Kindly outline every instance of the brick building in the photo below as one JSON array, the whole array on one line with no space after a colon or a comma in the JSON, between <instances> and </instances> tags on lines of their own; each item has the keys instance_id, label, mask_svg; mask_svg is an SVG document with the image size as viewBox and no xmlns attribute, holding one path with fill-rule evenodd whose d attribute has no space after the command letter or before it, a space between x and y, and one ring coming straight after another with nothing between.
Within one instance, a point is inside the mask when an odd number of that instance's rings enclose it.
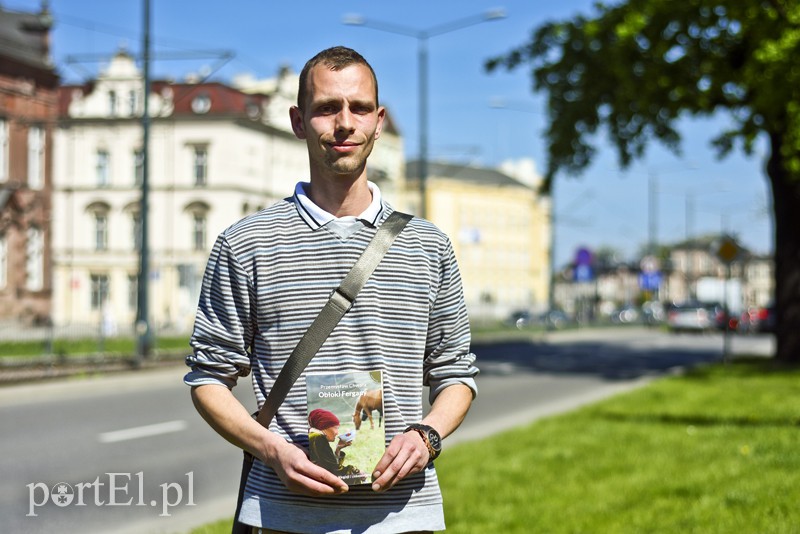
<instances>
[{"instance_id":1,"label":"brick building","mask_svg":"<svg viewBox=\"0 0 800 534\"><path fill-rule=\"evenodd\" d=\"M38 13L26 13L5 10L0 6L0 322L21 321L25 324L42 324L50 319L52 290L50 249L51 233L50 225L51 215L52 131L56 115L58 77L49 56L49 36L52 20L45 7Z\"/></svg>"}]
</instances>

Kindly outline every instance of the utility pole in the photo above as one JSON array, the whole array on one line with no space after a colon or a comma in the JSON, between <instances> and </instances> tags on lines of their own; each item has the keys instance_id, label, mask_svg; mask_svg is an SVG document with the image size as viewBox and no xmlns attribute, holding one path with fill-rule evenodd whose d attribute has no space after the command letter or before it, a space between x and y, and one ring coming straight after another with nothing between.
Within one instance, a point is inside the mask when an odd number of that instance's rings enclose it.
<instances>
[{"instance_id":1,"label":"utility pole","mask_svg":"<svg viewBox=\"0 0 800 534\"><path fill-rule=\"evenodd\" d=\"M149 242L148 238L149 218L149 150L150 119L149 114L150 80L150 50L151 0L143 0L143 80L144 86L143 94L142 133L142 175L140 209L141 222L140 251L140 262L137 287L138 295L137 317L136 322L137 346L137 364L147 357L150 351L152 343L152 334L150 330L149 315Z\"/></svg>"},{"instance_id":2,"label":"utility pole","mask_svg":"<svg viewBox=\"0 0 800 534\"><path fill-rule=\"evenodd\" d=\"M648 194L649 231L648 242L648 253L653 256L657 255L657 238L658 216L657 210L658 206L658 200L657 202L658 192L657 177L655 172L651 171L649 175Z\"/></svg>"},{"instance_id":3,"label":"utility pole","mask_svg":"<svg viewBox=\"0 0 800 534\"><path fill-rule=\"evenodd\" d=\"M142 143L141 147L142 159L139 212L140 216L139 241L139 262L137 278L137 307L134 327L136 339L136 350L133 364L138 367L149 354L154 343L154 334L151 328L149 306L150 264L149 227L150 212L149 207L150 179L150 152L149 147L151 119L150 114L151 66L154 61L165 60L183 60L216 59L217 62L198 84L208 79L234 56L233 51L221 50L203 50L153 54L151 48L151 0L142 0L143 16L141 65L143 81L143 96L141 121L142 135ZM67 56L64 61L68 65L89 62L104 62L108 60L108 54L80 54Z\"/></svg>"}]
</instances>

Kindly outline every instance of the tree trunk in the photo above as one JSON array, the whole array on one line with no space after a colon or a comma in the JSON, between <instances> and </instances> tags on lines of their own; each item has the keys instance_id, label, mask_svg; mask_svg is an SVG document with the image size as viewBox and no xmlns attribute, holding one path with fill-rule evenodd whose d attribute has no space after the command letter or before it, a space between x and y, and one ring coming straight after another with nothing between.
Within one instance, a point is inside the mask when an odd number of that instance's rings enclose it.
<instances>
[{"instance_id":1,"label":"tree trunk","mask_svg":"<svg viewBox=\"0 0 800 534\"><path fill-rule=\"evenodd\" d=\"M771 184L773 198L774 222L775 303L776 311L776 359L786 363L800 363L800 177L792 176L784 164L781 155L783 136L778 133L770 133L771 152L767 165L767 171Z\"/></svg>"}]
</instances>

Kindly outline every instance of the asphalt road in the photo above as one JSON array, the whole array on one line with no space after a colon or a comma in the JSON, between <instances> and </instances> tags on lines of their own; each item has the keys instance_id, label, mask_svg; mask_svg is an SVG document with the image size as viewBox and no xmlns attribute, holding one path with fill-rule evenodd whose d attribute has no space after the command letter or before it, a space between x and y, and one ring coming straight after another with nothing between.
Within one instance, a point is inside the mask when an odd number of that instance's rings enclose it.
<instances>
[{"instance_id":1,"label":"asphalt road","mask_svg":"<svg viewBox=\"0 0 800 534\"><path fill-rule=\"evenodd\" d=\"M196 414L181 380L183 367L105 377L0 388L0 532L178 532L232 514L241 460L239 451L217 436ZM479 439L553 413L558 413L643 384L648 380L690 365L722 359L722 336L674 336L644 329L632 329L588 330L550 334L521 341L476 344L474 348L480 359L479 396L462 428L445 442L445 448L460 442ZM732 353L771 355L775 345L771 337L735 337L731 344ZM256 402L244 382L234 390L248 408Z\"/></svg>"}]
</instances>

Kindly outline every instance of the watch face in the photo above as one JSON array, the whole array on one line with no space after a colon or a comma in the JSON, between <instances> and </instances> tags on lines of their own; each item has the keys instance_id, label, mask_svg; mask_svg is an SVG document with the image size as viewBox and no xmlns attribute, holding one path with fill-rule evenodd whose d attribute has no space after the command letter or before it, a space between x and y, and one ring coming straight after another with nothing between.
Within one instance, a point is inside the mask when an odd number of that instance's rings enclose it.
<instances>
[{"instance_id":1,"label":"watch face","mask_svg":"<svg viewBox=\"0 0 800 534\"><path fill-rule=\"evenodd\" d=\"M428 435L428 440L431 446L435 450L440 450L441 446L441 442L440 437L438 433L434 431L430 431L426 434Z\"/></svg>"}]
</instances>

